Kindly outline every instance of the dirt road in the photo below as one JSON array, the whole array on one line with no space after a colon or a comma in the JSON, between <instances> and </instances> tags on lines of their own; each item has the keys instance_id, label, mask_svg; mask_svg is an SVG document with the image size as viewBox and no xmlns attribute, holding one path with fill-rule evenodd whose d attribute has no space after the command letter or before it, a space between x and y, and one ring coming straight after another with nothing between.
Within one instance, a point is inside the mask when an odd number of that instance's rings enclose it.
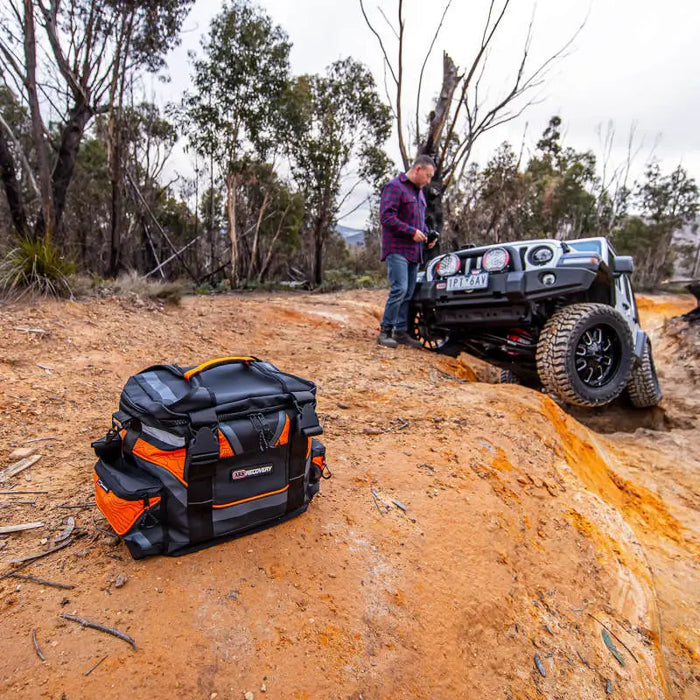
<instances>
[{"instance_id":1,"label":"dirt road","mask_svg":"<svg viewBox=\"0 0 700 700\"><path fill-rule=\"evenodd\" d=\"M604 698L697 698L700 694L700 575L700 517L697 347L682 327L662 323L695 305L690 297L643 298L644 323L651 331L665 396L661 409L649 412L621 407L569 415L549 398L520 386L488 384L495 372L467 355L454 360L407 348L381 349L374 341L384 295L381 291L320 295L192 297L165 309L133 298L0 306L0 470L17 448L36 448L41 459L1 485L0 527L41 521L43 526L0 538L0 575L12 571L10 560L47 549L75 518L72 543L18 572L73 587L62 590L12 576L0 581L2 697L77 698L260 698ZM180 558L133 561L93 506L91 441L105 433L127 376L149 365L167 361L185 365L240 352L265 358L282 369L316 380L332 477L304 515L279 527ZM121 631L136 640L136 650L120 639L58 617L76 615ZM46 661L36 655L32 633Z\"/></svg>"}]
</instances>

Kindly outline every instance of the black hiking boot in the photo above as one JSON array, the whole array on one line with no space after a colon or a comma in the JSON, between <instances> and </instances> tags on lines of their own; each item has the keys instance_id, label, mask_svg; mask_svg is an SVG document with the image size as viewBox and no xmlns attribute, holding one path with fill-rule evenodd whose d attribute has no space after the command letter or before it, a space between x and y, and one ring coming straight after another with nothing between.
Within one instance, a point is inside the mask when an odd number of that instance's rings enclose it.
<instances>
[{"instance_id":1,"label":"black hiking boot","mask_svg":"<svg viewBox=\"0 0 700 700\"><path fill-rule=\"evenodd\" d=\"M377 343L382 346L386 347L395 348L398 346L398 342L392 338L391 334L391 330L380 329L381 330L377 338Z\"/></svg>"},{"instance_id":2,"label":"black hiking boot","mask_svg":"<svg viewBox=\"0 0 700 700\"><path fill-rule=\"evenodd\" d=\"M394 330L392 336L393 340L397 343L418 349L423 349L423 345L418 341L408 334L408 332L404 330Z\"/></svg>"}]
</instances>

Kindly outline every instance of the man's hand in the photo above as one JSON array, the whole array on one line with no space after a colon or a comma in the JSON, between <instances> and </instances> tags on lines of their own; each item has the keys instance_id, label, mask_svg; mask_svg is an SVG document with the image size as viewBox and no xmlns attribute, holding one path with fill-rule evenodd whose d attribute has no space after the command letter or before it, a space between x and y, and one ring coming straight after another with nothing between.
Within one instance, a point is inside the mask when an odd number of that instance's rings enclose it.
<instances>
[{"instance_id":1,"label":"man's hand","mask_svg":"<svg viewBox=\"0 0 700 700\"><path fill-rule=\"evenodd\" d=\"M414 234L412 238L414 242L426 242L427 240L427 236L422 232L416 229Z\"/></svg>"},{"instance_id":2,"label":"man's hand","mask_svg":"<svg viewBox=\"0 0 700 700\"><path fill-rule=\"evenodd\" d=\"M430 249L431 249L435 246L437 242L437 238L436 238L426 246Z\"/></svg>"}]
</instances>

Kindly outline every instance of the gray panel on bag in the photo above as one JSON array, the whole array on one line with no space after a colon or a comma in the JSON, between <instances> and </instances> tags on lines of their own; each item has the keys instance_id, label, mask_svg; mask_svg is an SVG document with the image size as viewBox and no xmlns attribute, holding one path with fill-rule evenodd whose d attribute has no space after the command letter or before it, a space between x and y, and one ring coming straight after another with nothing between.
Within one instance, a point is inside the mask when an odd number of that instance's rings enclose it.
<instances>
[{"instance_id":1,"label":"gray panel on bag","mask_svg":"<svg viewBox=\"0 0 700 700\"><path fill-rule=\"evenodd\" d=\"M286 505L287 499L287 490L281 493L260 498L237 505L224 508L215 508L213 514L213 519L214 523L220 523L234 518L238 518L260 509Z\"/></svg>"},{"instance_id":2,"label":"gray panel on bag","mask_svg":"<svg viewBox=\"0 0 700 700\"><path fill-rule=\"evenodd\" d=\"M157 394L163 401L174 402L178 399L173 392L158 376L156 372L147 372L140 375Z\"/></svg>"}]
</instances>

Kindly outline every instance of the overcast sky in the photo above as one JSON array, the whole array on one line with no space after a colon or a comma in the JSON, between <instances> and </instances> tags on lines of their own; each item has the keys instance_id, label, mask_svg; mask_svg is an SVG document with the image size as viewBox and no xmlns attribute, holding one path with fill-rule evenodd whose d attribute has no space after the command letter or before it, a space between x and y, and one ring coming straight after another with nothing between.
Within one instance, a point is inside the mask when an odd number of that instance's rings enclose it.
<instances>
[{"instance_id":1,"label":"overcast sky","mask_svg":"<svg viewBox=\"0 0 700 700\"><path fill-rule=\"evenodd\" d=\"M561 47L585 21L568 54L552 68L545 84L537 92L539 103L529 108L519 119L498 129L479 145L473 159L483 164L500 142L508 140L518 149L525 133L526 154L531 153L550 116L558 113L564 120L564 145L603 152L597 129L612 120L616 131L616 148L610 160L614 165L624 160L629 129L636 124L636 158L633 171L640 172L653 151L666 173L681 163L697 181L700 175L700 4L697 0L595 0L541 0L513 0L491 54L484 84L493 98L500 94L519 62L528 25L534 9L534 28L530 65L534 67ZM364 23L358 0L260 0L259 4L284 28L293 44L291 62L293 73L319 73L334 60L350 56L367 64L383 87L382 56L377 42ZM425 72L421 113L426 114L439 89L442 75L442 50L446 50L460 68L470 64L488 10L488 0L454 0ZM404 0L406 35L406 84L414 87L444 4L438 0ZM169 68L172 81L166 88L156 87L165 102L186 90L191 70L186 51L199 48L200 37L207 32L210 20L221 8L219 0L197 0L183 28L183 44L170 55ZM385 40L391 59L395 56L396 40L378 10L379 6L395 24L398 0L366 0L365 7ZM367 210L356 213L341 223L362 228ZM406 95L409 115L415 115L415 91L411 86ZM395 135L386 147L399 165ZM176 169L186 174L187 164L180 155Z\"/></svg>"}]
</instances>

